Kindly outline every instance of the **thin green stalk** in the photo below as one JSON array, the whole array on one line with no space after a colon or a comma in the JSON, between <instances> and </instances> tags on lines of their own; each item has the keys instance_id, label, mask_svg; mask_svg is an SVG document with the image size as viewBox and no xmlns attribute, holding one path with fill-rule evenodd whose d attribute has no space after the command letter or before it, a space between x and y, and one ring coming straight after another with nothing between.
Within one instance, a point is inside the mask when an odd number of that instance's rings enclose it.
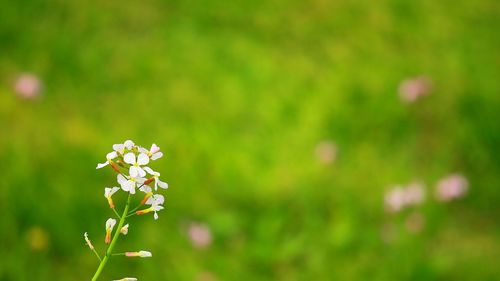
<instances>
[{"instance_id":1,"label":"thin green stalk","mask_svg":"<svg viewBox=\"0 0 500 281\"><path fill-rule=\"evenodd\" d=\"M102 260L100 256L95 249L92 249L92 250L95 254L99 260L99 261L103 261Z\"/></svg>"},{"instance_id":2,"label":"thin green stalk","mask_svg":"<svg viewBox=\"0 0 500 281\"><path fill-rule=\"evenodd\" d=\"M122 215L119 223L112 240L108 248L104 257L100 263L92 279L92 281L96 281L100 275L106 264L109 258L112 254L112 251L117 241L120 234L120 231L124 224L126 216L128 212L129 207L131 198L131 194L129 193L124 211Z\"/></svg>"},{"instance_id":3,"label":"thin green stalk","mask_svg":"<svg viewBox=\"0 0 500 281\"><path fill-rule=\"evenodd\" d=\"M115 209L116 208L112 208L112 209L118 218L119 219L121 219L121 217Z\"/></svg>"}]
</instances>

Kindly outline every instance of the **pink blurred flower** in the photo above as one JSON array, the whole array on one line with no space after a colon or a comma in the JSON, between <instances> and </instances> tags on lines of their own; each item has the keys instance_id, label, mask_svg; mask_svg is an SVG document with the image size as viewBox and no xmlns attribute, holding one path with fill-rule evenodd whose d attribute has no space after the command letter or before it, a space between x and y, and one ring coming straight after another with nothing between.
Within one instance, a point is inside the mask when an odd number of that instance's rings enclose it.
<instances>
[{"instance_id":1,"label":"pink blurred flower","mask_svg":"<svg viewBox=\"0 0 500 281\"><path fill-rule=\"evenodd\" d=\"M390 191L386 193L384 201L386 208L389 212L398 212L405 208L409 206L413 206L422 203L425 198L425 187L422 183L414 182L406 186L397 186L393 187Z\"/></svg>"},{"instance_id":2,"label":"pink blurred flower","mask_svg":"<svg viewBox=\"0 0 500 281\"><path fill-rule=\"evenodd\" d=\"M405 192L405 196L406 204L409 205L417 205L423 202L423 201L425 197L425 186L421 183L417 182L414 182L409 184L406 188Z\"/></svg>"},{"instance_id":3,"label":"pink blurred flower","mask_svg":"<svg viewBox=\"0 0 500 281\"><path fill-rule=\"evenodd\" d=\"M335 143L329 140L323 140L316 145L315 151L315 155L318 161L322 164L327 165L332 163L335 161L337 154L337 147Z\"/></svg>"},{"instance_id":4,"label":"pink blurred flower","mask_svg":"<svg viewBox=\"0 0 500 281\"><path fill-rule=\"evenodd\" d=\"M458 198L463 197L466 193L468 189L469 185L468 181L463 175L457 174L453 174L439 180L436 187L436 197L438 200L446 202Z\"/></svg>"},{"instance_id":5,"label":"pink blurred flower","mask_svg":"<svg viewBox=\"0 0 500 281\"><path fill-rule=\"evenodd\" d=\"M188 236L192 244L195 248L202 249L207 248L212 242L212 235L210 230L208 226L204 224L195 222L193 222L189 224L187 231Z\"/></svg>"},{"instance_id":6,"label":"pink blurred flower","mask_svg":"<svg viewBox=\"0 0 500 281\"><path fill-rule=\"evenodd\" d=\"M422 96L429 95L432 87L431 82L429 78L425 76L419 76L404 80L400 83L398 91L400 97L403 102L408 103L412 103Z\"/></svg>"},{"instance_id":7,"label":"pink blurred flower","mask_svg":"<svg viewBox=\"0 0 500 281\"><path fill-rule=\"evenodd\" d=\"M24 73L19 76L15 83L14 88L18 96L25 99L34 99L40 96L42 86L41 82L36 75L29 73Z\"/></svg>"},{"instance_id":8,"label":"pink blurred flower","mask_svg":"<svg viewBox=\"0 0 500 281\"><path fill-rule=\"evenodd\" d=\"M386 206L386 209L391 212L397 212L399 211L405 206L406 202L405 193L404 189L400 186L396 186L385 195L384 202Z\"/></svg>"}]
</instances>

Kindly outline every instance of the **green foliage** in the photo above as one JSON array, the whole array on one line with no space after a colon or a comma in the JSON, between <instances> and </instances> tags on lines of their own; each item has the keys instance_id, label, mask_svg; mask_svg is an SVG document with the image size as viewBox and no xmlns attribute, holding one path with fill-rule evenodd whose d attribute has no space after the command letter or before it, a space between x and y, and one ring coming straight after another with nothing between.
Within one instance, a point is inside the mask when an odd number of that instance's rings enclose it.
<instances>
[{"instance_id":1,"label":"green foliage","mask_svg":"<svg viewBox=\"0 0 500 281\"><path fill-rule=\"evenodd\" d=\"M203 272L210 272L219 280L494 280L500 273L496 263L500 258L499 214L500 185L499 58L499 2L491 0L471 1L196 1L0 1L0 253L0 280L90 280L98 263L84 244L83 234L86 230L97 248L103 251L104 221L112 215L103 196L103 187L115 184L112 170L96 171L95 166L111 148L111 144L131 139L139 143L158 143L167 156L156 167L170 186L160 220L132 220L128 237L118 246L125 250L136 250L137 245L153 251L153 258L144 260L112 258L101 280L134 276L142 280L195 280ZM442 206L430 200L421 209L427 220L423 232L414 235L404 228L404 215L386 215L383 206L383 194L391 184L421 180L428 184L430 195L438 178L458 170L472 183L467 198ZM396 93L401 80L425 73L433 82L432 94L412 104L403 104ZM44 84L43 96L35 102L17 98L11 85L18 73L26 71L38 74ZM205 250L194 249L183 230L190 220L205 222L212 230L213 244ZM319 164L313 153L317 144L328 138L338 144L338 157L332 165ZM386 225L392 225L395 238L385 243L382 238Z\"/></svg>"}]
</instances>

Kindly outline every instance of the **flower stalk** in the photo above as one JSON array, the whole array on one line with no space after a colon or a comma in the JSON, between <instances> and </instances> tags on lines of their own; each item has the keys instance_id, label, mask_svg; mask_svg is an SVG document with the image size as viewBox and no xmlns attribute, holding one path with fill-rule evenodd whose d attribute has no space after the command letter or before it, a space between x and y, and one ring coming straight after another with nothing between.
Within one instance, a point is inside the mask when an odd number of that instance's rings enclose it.
<instances>
[{"instance_id":1,"label":"flower stalk","mask_svg":"<svg viewBox=\"0 0 500 281\"><path fill-rule=\"evenodd\" d=\"M114 247L117 241L120 234L120 231L123 226L125 222L126 215L128 211L130 203L131 197L129 193L127 200L125 208L113 237L104 257L101 261L92 279L92 281L96 281L100 275L112 253Z\"/></svg>"},{"instance_id":2,"label":"flower stalk","mask_svg":"<svg viewBox=\"0 0 500 281\"><path fill-rule=\"evenodd\" d=\"M153 144L150 150L144 148L136 145L132 141L128 140L121 144L117 144L113 145L113 151L106 155L106 161L97 165L97 169L107 166L116 171L118 186L104 188L104 195L110 208L119 221L115 230L116 219L110 218L106 221L106 235L104 241L108 246L102 258L95 249L90 240L87 233L83 234L86 243L95 254L100 262L91 280L97 281L112 255L113 256L142 257L152 257L151 252L142 250L138 252L112 253L121 234L126 235L129 229L129 224L125 224L128 217L138 214L143 214L154 212L154 220L158 219L158 212L163 210L164 196L154 192L152 187L153 181L155 192L159 187L163 189L168 189L168 184L159 179L160 174L147 166L151 160L156 160L162 157L163 155L159 147ZM127 193L127 199L122 214L117 211L112 196L120 190ZM137 190L146 194L139 205L131 210L130 204ZM142 205L151 205L146 210L141 211L137 211ZM136 278L130 277L126 277L119 280L137 280ZM122 168L128 172L122 172L119 168Z\"/></svg>"}]
</instances>

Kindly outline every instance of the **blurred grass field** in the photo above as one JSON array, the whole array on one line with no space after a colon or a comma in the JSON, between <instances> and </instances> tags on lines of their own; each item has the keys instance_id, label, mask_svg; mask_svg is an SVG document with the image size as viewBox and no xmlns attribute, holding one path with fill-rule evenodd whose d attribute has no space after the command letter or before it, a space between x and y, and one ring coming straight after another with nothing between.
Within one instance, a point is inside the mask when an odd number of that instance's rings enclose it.
<instances>
[{"instance_id":1,"label":"blurred grass field","mask_svg":"<svg viewBox=\"0 0 500 281\"><path fill-rule=\"evenodd\" d=\"M0 281L49 280L89 280L99 263L84 244L83 233L87 230L97 247L103 250L104 221L112 215L102 194L104 187L116 184L112 170L94 170L114 144L129 139L145 145L156 142L167 156L154 164L171 187L166 192L166 203L158 221L148 217L132 220L129 235L117 246L122 250L150 249L154 255L151 259L112 258L102 277L104 281L130 276L145 280L499 280L500 239L500 123L498 115L500 108L500 2L492 0L464 1L220 1L0 1L0 264ZM417 209L427 218L423 230L415 234L404 230L404 214L386 214L382 198L390 185L420 180L428 186L428 201ZM471 184L467 197L443 205L432 200L435 181L455 171L464 174ZM433 81L432 93L412 104L403 104L397 94L401 80L424 74ZM43 83L42 96L35 101L17 97L12 86L18 74L26 72L36 73ZM211 229L213 243L203 250L193 247L183 228L192 221L202 222ZM322 165L315 155L316 145L328 139L339 148L334 164ZM391 241L382 239L386 225L394 227Z\"/></svg>"}]
</instances>

